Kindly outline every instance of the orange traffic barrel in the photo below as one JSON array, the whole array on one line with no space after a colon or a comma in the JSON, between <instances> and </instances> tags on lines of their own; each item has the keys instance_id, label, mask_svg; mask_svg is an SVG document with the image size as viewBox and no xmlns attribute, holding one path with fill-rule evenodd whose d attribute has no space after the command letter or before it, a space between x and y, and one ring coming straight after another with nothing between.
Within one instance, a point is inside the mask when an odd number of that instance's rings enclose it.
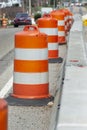
<instances>
[{"instance_id":1,"label":"orange traffic barrel","mask_svg":"<svg viewBox=\"0 0 87 130\"><path fill-rule=\"evenodd\" d=\"M7 27L7 20L8 19L4 18L2 20L2 27L5 28Z\"/></svg>"},{"instance_id":2,"label":"orange traffic barrel","mask_svg":"<svg viewBox=\"0 0 87 130\"><path fill-rule=\"evenodd\" d=\"M69 12L69 22L70 30L74 21L72 12Z\"/></svg>"},{"instance_id":3,"label":"orange traffic barrel","mask_svg":"<svg viewBox=\"0 0 87 130\"><path fill-rule=\"evenodd\" d=\"M61 44L65 44L66 43L66 39L65 28L65 13L63 11L59 10L54 10L50 13L52 17L57 19L58 21L58 25L57 23L58 29L58 43Z\"/></svg>"},{"instance_id":4,"label":"orange traffic barrel","mask_svg":"<svg viewBox=\"0 0 87 130\"><path fill-rule=\"evenodd\" d=\"M48 50L47 35L43 33L40 33L37 26L30 25L26 25L28 26L25 26L24 30L15 34L15 45L14 62L14 67L13 84L13 92L12 96L17 98L30 99L34 99L47 98L50 96L49 93L49 85L48 68Z\"/></svg>"},{"instance_id":5,"label":"orange traffic barrel","mask_svg":"<svg viewBox=\"0 0 87 130\"><path fill-rule=\"evenodd\" d=\"M48 58L51 59L58 58L59 57L59 53L58 40L58 33L57 24L57 20L53 18L52 17L50 14L44 14L43 17L38 19L37 24L40 31L41 32L43 32L47 34L48 36Z\"/></svg>"},{"instance_id":6,"label":"orange traffic barrel","mask_svg":"<svg viewBox=\"0 0 87 130\"><path fill-rule=\"evenodd\" d=\"M63 11L68 13L68 18L67 27L69 33L71 27L70 26L70 11L68 9L64 9Z\"/></svg>"},{"instance_id":7,"label":"orange traffic barrel","mask_svg":"<svg viewBox=\"0 0 87 130\"><path fill-rule=\"evenodd\" d=\"M67 24L67 32L69 32L73 22L73 15L70 10L66 9L62 9L65 14L66 12L68 17L67 21L68 19Z\"/></svg>"},{"instance_id":8,"label":"orange traffic barrel","mask_svg":"<svg viewBox=\"0 0 87 130\"><path fill-rule=\"evenodd\" d=\"M7 103L4 99L0 99L0 130L7 130L8 128L8 107Z\"/></svg>"},{"instance_id":9,"label":"orange traffic barrel","mask_svg":"<svg viewBox=\"0 0 87 130\"><path fill-rule=\"evenodd\" d=\"M70 30L70 26L69 17L69 12L71 12L67 9L62 9L64 10L62 11L67 13L67 34Z\"/></svg>"},{"instance_id":10,"label":"orange traffic barrel","mask_svg":"<svg viewBox=\"0 0 87 130\"><path fill-rule=\"evenodd\" d=\"M69 13L68 9L60 9L61 12L62 10L65 14L65 30L66 36L68 34L69 30Z\"/></svg>"}]
</instances>

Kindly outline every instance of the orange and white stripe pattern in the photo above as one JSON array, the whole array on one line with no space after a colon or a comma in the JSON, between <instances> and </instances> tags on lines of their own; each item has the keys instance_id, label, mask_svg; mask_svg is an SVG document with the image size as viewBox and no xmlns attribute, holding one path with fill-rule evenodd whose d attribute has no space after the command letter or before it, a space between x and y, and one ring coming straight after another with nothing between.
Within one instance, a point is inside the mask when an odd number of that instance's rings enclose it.
<instances>
[{"instance_id":1,"label":"orange and white stripe pattern","mask_svg":"<svg viewBox=\"0 0 87 130\"><path fill-rule=\"evenodd\" d=\"M70 11L69 14L69 21L70 29L73 23L73 15Z\"/></svg>"},{"instance_id":2,"label":"orange and white stripe pattern","mask_svg":"<svg viewBox=\"0 0 87 130\"><path fill-rule=\"evenodd\" d=\"M66 43L66 39L65 28L65 13L60 10L56 10L51 12L52 17L57 19L58 21L58 25L57 23L58 29L58 42L59 44L63 44Z\"/></svg>"},{"instance_id":3,"label":"orange and white stripe pattern","mask_svg":"<svg viewBox=\"0 0 87 130\"><path fill-rule=\"evenodd\" d=\"M27 98L32 99L45 98L49 97L49 85L48 80L49 82L48 71L48 52L47 39L47 35L39 32L39 31L36 26L32 26L33 25L29 26L25 26L24 31L20 32L15 35L15 49L14 66L14 70L13 83L14 81L13 88L13 96L19 98Z\"/></svg>"},{"instance_id":4,"label":"orange and white stripe pattern","mask_svg":"<svg viewBox=\"0 0 87 130\"><path fill-rule=\"evenodd\" d=\"M2 24L3 28L6 28L7 26L7 20L5 18L2 20Z\"/></svg>"},{"instance_id":5,"label":"orange and white stripe pattern","mask_svg":"<svg viewBox=\"0 0 87 130\"><path fill-rule=\"evenodd\" d=\"M59 57L59 53L58 40L58 33L57 24L57 20L53 18L48 14L45 14L42 18L38 19L37 23L38 25L38 29L39 27L40 32L43 32L47 34L48 36L48 57L49 59L58 58Z\"/></svg>"},{"instance_id":6,"label":"orange and white stripe pattern","mask_svg":"<svg viewBox=\"0 0 87 130\"><path fill-rule=\"evenodd\" d=\"M68 17L67 21L68 19L67 26L67 32L71 31L70 30L70 22L69 15L70 11L67 9L63 9L67 12L68 16Z\"/></svg>"},{"instance_id":7,"label":"orange and white stripe pattern","mask_svg":"<svg viewBox=\"0 0 87 130\"><path fill-rule=\"evenodd\" d=\"M66 20L68 20L67 25L67 31L69 32L72 25L72 22L73 16L70 10L66 9L63 9L64 12L67 12L68 19Z\"/></svg>"},{"instance_id":8,"label":"orange and white stripe pattern","mask_svg":"<svg viewBox=\"0 0 87 130\"><path fill-rule=\"evenodd\" d=\"M66 36L68 33L69 21L69 14L67 9L61 9L65 14L65 32Z\"/></svg>"}]
</instances>

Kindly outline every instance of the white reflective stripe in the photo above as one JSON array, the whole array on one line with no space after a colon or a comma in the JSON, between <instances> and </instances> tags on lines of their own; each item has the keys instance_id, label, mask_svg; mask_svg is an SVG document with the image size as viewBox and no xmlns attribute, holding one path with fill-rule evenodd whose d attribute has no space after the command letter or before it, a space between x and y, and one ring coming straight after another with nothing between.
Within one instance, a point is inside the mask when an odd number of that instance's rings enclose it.
<instances>
[{"instance_id":1,"label":"white reflective stripe","mask_svg":"<svg viewBox=\"0 0 87 130\"><path fill-rule=\"evenodd\" d=\"M67 21L69 18L69 14L67 17Z\"/></svg>"},{"instance_id":2,"label":"white reflective stripe","mask_svg":"<svg viewBox=\"0 0 87 130\"><path fill-rule=\"evenodd\" d=\"M70 19L72 19L72 16L69 16Z\"/></svg>"},{"instance_id":3,"label":"white reflective stripe","mask_svg":"<svg viewBox=\"0 0 87 130\"><path fill-rule=\"evenodd\" d=\"M72 21L69 21L69 24L72 24Z\"/></svg>"},{"instance_id":4,"label":"white reflective stripe","mask_svg":"<svg viewBox=\"0 0 87 130\"><path fill-rule=\"evenodd\" d=\"M65 36L65 32L63 31L59 31L58 34L58 36Z\"/></svg>"},{"instance_id":5,"label":"white reflective stripe","mask_svg":"<svg viewBox=\"0 0 87 130\"><path fill-rule=\"evenodd\" d=\"M67 25L65 25L65 30L67 30Z\"/></svg>"},{"instance_id":6,"label":"white reflective stripe","mask_svg":"<svg viewBox=\"0 0 87 130\"><path fill-rule=\"evenodd\" d=\"M48 76L48 72L38 73L24 73L14 72L14 77L13 82L19 84L32 84L30 85L35 84L41 84L48 83L49 79Z\"/></svg>"},{"instance_id":7,"label":"white reflective stripe","mask_svg":"<svg viewBox=\"0 0 87 130\"><path fill-rule=\"evenodd\" d=\"M69 26L69 22L67 22L67 26Z\"/></svg>"},{"instance_id":8,"label":"white reflective stripe","mask_svg":"<svg viewBox=\"0 0 87 130\"><path fill-rule=\"evenodd\" d=\"M65 25L65 21L63 20L59 20L58 22L58 26L64 26Z\"/></svg>"},{"instance_id":9,"label":"white reflective stripe","mask_svg":"<svg viewBox=\"0 0 87 130\"><path fill-rule=\"evenodd\" d=\"M40 32L43 32L47 34L48 35L54 35L52 36L58 35L58 29L56 28L39 28Z\"/></svg>"},{"instance_id":10,"label":"white reflective stripe","mask_svg":"<svg viewBox=\"0 0 87 130\"><path fill-rule=\"evenodd\" d=\"M48 48L40 49L24 49L16 48L15 51L15 59L26 60L43 60L48 58Z\"/></svg>"},{"instance_id":11,"label":"white reflective stripe","mask_svg":"<svg viewBox=\"0 0 87 130\"><path fill-rule=\"evenodd\" d=\"M66 21L67 21L67 16L63 19Z\"/></svg>"},{"instance_id":12,"label":"white reflective stripe","mask_svg":"<svg viewBox=\"0 0 87 130\"><path fill-rule=\"evenodd\" d=\"M58 43L48 43L48 50L58 50Z\"/></svg>"}]
</instances>

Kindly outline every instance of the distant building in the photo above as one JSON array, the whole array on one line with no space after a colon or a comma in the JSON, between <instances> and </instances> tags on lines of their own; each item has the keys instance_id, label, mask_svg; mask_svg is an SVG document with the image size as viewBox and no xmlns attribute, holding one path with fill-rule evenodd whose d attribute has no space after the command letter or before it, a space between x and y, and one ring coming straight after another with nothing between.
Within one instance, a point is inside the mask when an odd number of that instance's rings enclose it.
<instances>
[{"instance_id":1,"label":"distant building","mask_svg":"<svg viewBox=\"0 0 87 130\"><path fill-rule=\"evenodd\" d=\"M66 7L68 7L70 3L68 2L63 2L63 6Z\"/></svg>"},{"instance_id":2,"label":"distant building","mask_svg":"<svg viewBox=\"0 0 87 130\"><path fill-rule=\"evenodd\" d=\"M6 7L6 3L4 2L0 2L0 8L5 8Z\"/></svg>"},{"instance_id":3,"label":"distant building","mask_svg":"<svg viewBox=\"0 0 87 130\"><path fill-rule=\"evenodd\" d=\"M0 2L0 8L10 7L13 6L18 5L19 7L23 6L21 5L21 1L19 0L9 0L5 2Z\"/></svg>"},{"instance_id":4,"label":"distant building","mask_svg":"<svg viewBox=\"0 0 87 130\"><path fill-rule=\"evenodd\" d=\"M85 5L87 5L87 0L82 0L82 4Z\"/></svg>"},{"instance_id":5,"label":"distant building","mask_svg":"<svg viewBox=\"0 0 87 130\"><path fill-rule=\"evenodd\" d=\"M42 7L41 9L41 13L42 15L48 13L50 13L53 9L50 7Z\"/></svg>"}]
</instances>

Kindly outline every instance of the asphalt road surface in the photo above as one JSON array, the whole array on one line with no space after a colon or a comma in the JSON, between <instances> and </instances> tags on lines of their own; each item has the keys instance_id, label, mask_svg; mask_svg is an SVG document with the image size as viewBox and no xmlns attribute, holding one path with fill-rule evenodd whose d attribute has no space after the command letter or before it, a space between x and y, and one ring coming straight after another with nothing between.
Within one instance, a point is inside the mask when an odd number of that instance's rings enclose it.
<instances>
[{"instance_id":1,"label":"asphalt road surface","mask_svg":"<svg viewBox=\"0 0 87 130\"><path fill-rule=\"evenodd\" d=\"M0 28L0 91L6 83L10 78L12 74L13 70L13 65L14 53L13 49L14 51L14 45L15 41L14 39L15 33L21 31L19 30L23 30L23 27L15 28L12 27L8 28Z\"/></svg>"}]
</instances>

